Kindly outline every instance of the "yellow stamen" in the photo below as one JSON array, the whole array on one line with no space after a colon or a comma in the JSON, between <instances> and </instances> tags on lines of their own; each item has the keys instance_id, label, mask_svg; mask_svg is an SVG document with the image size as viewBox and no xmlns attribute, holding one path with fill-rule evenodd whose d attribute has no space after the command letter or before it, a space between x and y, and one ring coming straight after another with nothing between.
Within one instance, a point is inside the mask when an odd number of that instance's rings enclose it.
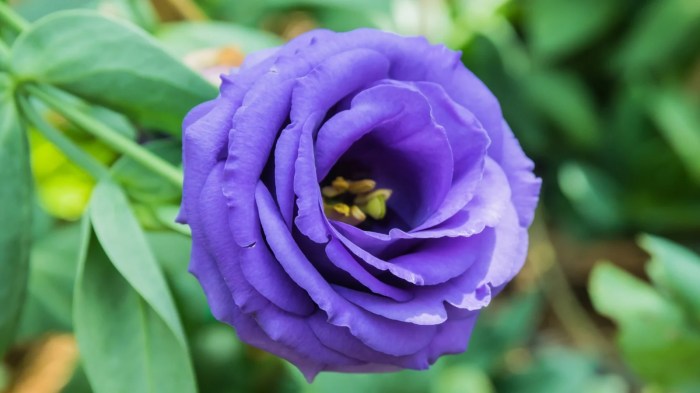
<instances>
[{"instance_id":1,"label":"yellow stamen","mask_svg":"<svg viewBox=\"0 0 700 393\"><path fill-rule=\"evenodd\" d=\"M332 204L332 209L337 213L342 215L343 216L348 217L350 214L350 208L347 204L341 203L337 203L333 205Z\"/></svg>"},{"instance_id":2,"label":"yellow stamen","mask_svg":"<svg viewBox=\"0 0 700 393\"><path fill-rule=\"evenodd\" d=\"M321 191L323 196L327 198L333 198L344 193L344 192L332 186L326 186L321 189Z\"/></svg>"},{"instance_id":3,"label":"yellow stamen","mask_svg":"<svg viewBox=\"0 0 700 393\"><path fill-rule=\"evenodd\" d=\"M371 192L366 194L358 195L354 200L354 204L361 205L368 203L372 199L376 198L381 197L386 201L390 198L392 194L392 190L388 189L382 188L381 189L377 189Z\"/></svg>"},{"instance_id":4,"label":"yellow stamen","mask_svg":"<svg viewBox=\"0 0 700 393\"><path fill-rule=\"evenodd\" d=\"M340 176L338 177L332 181L331 185L334 189L338 190L340 194L341 194L348 190L350 184L347 180Z\"/></svg>"},{"instance_id":5,"label":"yellow stamen","mask_svg":"<svg viewBox=\"0 0 700 393\"><path fill-rule=\"evenodd\" d=\"M366 215L357 205L349 206L343 203L330 204L324 204L324 212L329 219L346 223L355 226L366 220Z\"/></svg>"},{"instance_id":6,"label":"yellow stamen","mask_svg":"<svg viewBox=\"0 0 700 393\"><path fill-rule=\"evenodd\" d=\"M367 193L373 190L376 186L376 181L369 179L362 179L364 180L352 181L350 182L348 191L353 194L362 194Z\"/></svg>"},{"instance_id":7,"label":"yellow stamen","mask_svg":"<svg viewBox=\"0 0 700 393\"><path fill-rule=\"evenodd\" d=\"M322 187L321 192L324 198L324 202L323 206L325 214L329 219L342 222L356 226L366 221L368 217L378 220L383 219L386 215L386 201L392 196L392 190L388 189L375 189L376 185L376 181L369 179L363 179L354 181L350 181L342 177L338 176L331 183L331 185ZM351 195L346 194L348 191ZM353 201L352 205L349 201Z\"/></svg>"},{"instance_id":8,"label":"yellow stamen","mask_svg":"<svg viewBox=\"0 0 700 393\"><path fill-rule=\"evenodd\" d=\"M365 221L366 220L366 216L364 212L357 206L356 205L352 205L350 209L350 213L351 217L355 219L358 223L352 225L356 225Z\"/></svg>"}]
</instances>

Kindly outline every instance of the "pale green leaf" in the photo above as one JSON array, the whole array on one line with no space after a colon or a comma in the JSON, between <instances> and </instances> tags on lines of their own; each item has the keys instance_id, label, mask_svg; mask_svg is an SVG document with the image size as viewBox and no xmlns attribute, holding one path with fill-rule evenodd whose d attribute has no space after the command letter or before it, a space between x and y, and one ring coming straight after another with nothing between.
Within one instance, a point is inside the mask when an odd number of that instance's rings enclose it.
<instances>
[{"instance_id":1,"label":"pale green leaf","mask_svg":"<svg viewBox=\"0 0 700 393\"><path fill-rule=\"evenodd\" d=\"M191 393L197 391L193 372L187 347L173 332L171 328L151 306L129 283L114 266L87 223L84 227L84 249L80 264L75 293L74 320L77 338L85 370L93 390L97 393L114 393L133 392L156 393L160 392L179 393Z\"/></svg>"},{"instance_id":2,"label":"pale green leaf","mask_svg":"<svg viewBox=\"0 0 700 393\"><path fill-rule=\"evenodd\" d=\"M657 276L662 276L665 286L684 303L689 307L697 321L700 321L700 256L675 243L655 236L646 235L640 238L640 245L652 255L651 269L657 271ZM697 329L700 333L700 325Z\"/></svg>"},{"instance_id":3,"label":"pale green leaf","mask_svg":"<svg viewBox=\"0 0 700 393\"><path fill-rule=\"evenodd\" d=\"M39 81L55 85L90 101L124 113L146 126L160 129L179 135L182 117L194 106L216 96L216 89L161 48L155 40L133 25L92 12L79 10L58 12L41 19L19 37L12 48L12 69L23 80Z\"/></svg>"},{"instance_id":4,"label":"pale green leaf","mask_svg":"<svg viewBox=\"0 0 700 393\"><path fill-rule=\"evenodd\" d=\"M0 73L0 214L2 225L0 232L0 304L2 308L0 312L0 355L2 355L11 343L18 323L20 311L23 305L27 282L29 252L31 235L32 195L32 179L28 153L27 137L16 109L13 94L13 84L7 74Z\"/></svg>"},{"instance_id":5,"label":"pale green leaf","mask_svg":"<svg viewBox=\"0 0 700 393\"><path fill-rule=\"evenodd\" d=\"M80 231L80 225L75 224L57 226L39 237L32 246L31 253L28 292L26 301L22 315L18 337L22 339L28 339L52 331L70 331L72 326L72 309L73 291L77 266L81 236Z\"/></svg>"},{"instance_id":6,"label":"pale green leaf","mask_svg":"<svg viewBox=\"0 0 700 393\"><path fill-rule=\"evenodd\" d=\"M621 9L625 2L618 0L533 0L527 3L526 12L525 27L536 55L541 58L552 59L572 53L586 44L599 37L608 29Z\"/></svg>"},{"instance_id":7,"label":"pale green leaf","mask_svg":"<svg viewBox=\"0 0 700 393\"><path fill-rule=\"evenodd\" d=\"M627 362L642 378L668 387L681 385L698 379L696 360L700 352L700 333L691 329L682 311L676 304L665 298L652 287L610 263L601 263L595 267L591 274L589 289L591 299L596 310L616 321L619 327L618 343Z\"/></svg>"},{"instance_id":8,"label":"pale green leaf","mask_svg":"<svg viewBox=\"0 0 700 393\"><path fill-rule=\"evenodd\" d=\"M677 89L668 88L664 91L655 92L649 103L649 109L661 132L664 137L683 163L696 183L700 184L700 141L700 102L694 102L690 96Z\"/></svg>"},{"instance_id":9,"label":"pale green leaf","mask_svg":"<svg viewBox=\"0 0 700 393\"><path fill-rule=\"evenodd\" d=\"M648 2L632 28L620 45L617 58L618 67L626 71L661 66L677 58L674 53L682 48L684 43L695 44L697 40L697 26L700 21L700 3L696 0L662 0Z\"/></svg>"},{"instance_id":10,"label":"pale green leaf","mask_svg":"<svg viewBox=\"0 0 700 393\"><path fill-rule=\"evenodd\" d=\"M526 93L534 106L553 124L563 133L565 138L573 146L590 149L596 147L602 138L602 128L597 117L598 116L594 98L589 88L573 74L551 71L534 73L523 80Z\"/></svg>"},{"instance_id":11,"label":"pale green leaf","mask_svg":"<svg viewBox=\"0 0 700 393\"><path fill-rule=\"evenodd\" d=\"M186 341L171 294L159 265L156 260L122 190L112 182L102 181L95 187L90 204L90 217L93 224L95 233L106 254L119 272L134 289L155 311L171 329L175 337L184 345Z\"/></svg>"}]
</instances>

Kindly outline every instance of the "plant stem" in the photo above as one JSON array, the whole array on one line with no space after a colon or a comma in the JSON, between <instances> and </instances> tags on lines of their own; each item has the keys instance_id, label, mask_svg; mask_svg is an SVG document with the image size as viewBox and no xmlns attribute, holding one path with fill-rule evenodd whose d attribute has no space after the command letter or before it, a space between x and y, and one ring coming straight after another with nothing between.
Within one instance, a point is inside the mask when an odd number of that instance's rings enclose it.
<instances>
[{"instance_id":1,"label":"plant stem","mask_svg":"<svg viewBox=\"0 0 700 393\"><path fill-rule=\"evenodd\" d=\"M196 21L201 21L209 19L207 16L195 2L191 0L167 0L167 3L183 17L187 20Z\"/></svg>"},{"instance_id":2,"label":"plant stem","mask_svg":"<svg viewBox=\"0 0 700 393\"><path fill-rule=\"evenodd\" d=\"M556 252L549 238L546 226L543 220L543 209L539 209L531 229L532 243L530 259L535 266L537 276L541 286L555 314L575 343L582 348L595 348L602 353L608 352L612 347L603 334L578 300L568 280L557 259Z\"/></svg>"},{"instance_id":3,"label":"plant stem","mask_svg":"<svg viewBox=\"0 0 700 393\"><path fill-rule=\"evenodd\" d=\"M44 86L27 85L25 89L54 110L99 139L105 142L111 147L134 160L170 182L174 185L181 188L183 184L183 178L182 171L123 135L100 122L71 105L64 102Z\"/></svg>"},{"instance_id":4,"label":"plant stem","mask_svg":"<svg viewBox=\"0 0 700 393\"><path fill-rule=\"evenodd\" d=\"M5 3L0 1L0 21L4 22L12 29L18 33L21 33L29 27L29 23L12 9L9 5Z\"/></svg>"},{"instance_id":5,"label":"plant stem","mask_svg":"<svg viewBox=\"0 0 700 393\"><path fill-rule=\"evenodd\" d=\"M75 163L86 171L97 181L106 178L110 176L109 170L102 164L79 147L62 133L46 121L31 104L26 97L19 96L19 105L25 118L29 120L44 137L57 147L68 157Z\"/></svg>"}]
</instances>

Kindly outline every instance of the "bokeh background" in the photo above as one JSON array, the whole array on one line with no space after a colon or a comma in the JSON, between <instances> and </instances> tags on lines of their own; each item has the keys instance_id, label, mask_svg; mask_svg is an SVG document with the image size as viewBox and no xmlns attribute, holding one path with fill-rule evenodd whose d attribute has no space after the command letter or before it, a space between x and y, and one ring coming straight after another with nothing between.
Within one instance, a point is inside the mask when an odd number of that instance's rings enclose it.
<instances>
[{"instance_id":1,"label":"bokeh background","mask_svg":"<svg viewBox=\"0 0 700 393\"><path fill-rule=\"evenodd\" d=\"M233 330L213 320L196 280L185 272L189 249L188 238L166 228L175 205L156 210L133 205L172 287L190 346L201 392L322 392L547 393L700 392L700 223L700 0L63 0L15 0L9 4L30 22L62 9L85 8L132 21L152 35L166 49L215 83L220 73L239 64L248 52L277 45L307 30L320 27L340 31L369 26L410 35L425 35L431 41L462 51L463 63L489 86L501 102L505 116L543 180L541 203L532 229L529 259L522 272L482 315L467 353L441 359L431 371L376 375L322 374L313 385L306 384L299 373L281 360L239 343ZM0 389L9 392L90 392L71 331L71 307L78 249L78 219L86 207L94 181L34 131L30 137L37 201L29 290L18 339L0 367ZM49 111L45 118L103 163L114 163L118 154ZM114 127L131 125L109 118Z\"/></svg>"}]
</instances>

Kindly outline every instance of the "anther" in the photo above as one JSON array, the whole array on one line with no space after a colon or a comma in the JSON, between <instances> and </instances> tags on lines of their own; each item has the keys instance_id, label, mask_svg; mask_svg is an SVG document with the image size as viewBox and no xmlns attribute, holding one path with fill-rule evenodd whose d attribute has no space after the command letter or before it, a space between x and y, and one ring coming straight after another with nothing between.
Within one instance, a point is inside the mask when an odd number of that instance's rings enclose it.
<instances>
[{"instance_id":1,"label":"anther","mask_svg":"<svg viewBox=\"0 0 700 393\"><path fill-rule=\"evenodd\" d=\"M376 186L376 181L369 179L362 179L364 180L351 181L349 185L348 191L353 194L362 194L367 193L373 190Z\"/></svg>"}]
</instances>

